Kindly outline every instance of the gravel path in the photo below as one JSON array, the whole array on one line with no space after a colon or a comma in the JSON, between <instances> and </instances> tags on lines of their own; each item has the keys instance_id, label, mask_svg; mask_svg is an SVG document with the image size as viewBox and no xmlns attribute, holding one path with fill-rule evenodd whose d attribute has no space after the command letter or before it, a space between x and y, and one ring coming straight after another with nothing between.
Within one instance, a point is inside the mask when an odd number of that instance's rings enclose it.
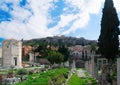
<instances>
[{"instance_id":1,"label":"gravel path","mask_svg":"<svg viewBox=\"0 0 120 85\"><path fill-rule=\"evenodd\" d=\"M76 71L78 72L77 73L79 77L85 77L85 71L81 69L80 69Z\"/></svg>"}]
</instances>

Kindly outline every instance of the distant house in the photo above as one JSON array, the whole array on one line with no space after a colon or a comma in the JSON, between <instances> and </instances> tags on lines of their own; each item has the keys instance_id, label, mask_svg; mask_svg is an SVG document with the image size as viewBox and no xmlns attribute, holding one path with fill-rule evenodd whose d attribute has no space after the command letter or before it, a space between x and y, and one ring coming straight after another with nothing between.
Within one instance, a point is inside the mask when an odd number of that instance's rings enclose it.
<instances>
[{"instance_id":1,"label":"distant house","mask_svg":"<svg viewBox=\"0 0 120 85\"><path fill-rule=\"evenodd\" d=\"M72 46L68 48L70 52L70 56L75 59L82 59L82 53L83 47L80 45L75 45L77 46Z\"/></svg>"},{"instance_id":2,"label":"distant house","mask_svg":"<svg viewBox=\"0 0 120 85\"><path fill-rule=\"evenodd\" d=\"M90 59L92 54L92 50L90 45L87 45L83 47L83 60L89 60Z\"/></svg>"},{"instance_id":3,"label":"distant house","mask_svg":"<svg viewBox=\"0 0 120 85\"><path fill-rule=\"evenodd\" d=\"M73 46L69 47L70 54L71 58L71 60L75 60L76 66L77 67L83 67L86 65L84 65L86 60L90 59L91 53L91 46L89 45L84 46L78 45Z\"/></svg>"},{"instance_id":4,"label":"distant house","mask_svg":"<svg viewBox=\"0 0 120 85\"><path fill-rule=\"evenodd\" d=\"M85 60L89 58L90 58L91 53L91 49L90 45L82 46L81 45L77 45L75 46L69 47L70 54L72 58L76 59Z\"/></svg>"}]
</instances>

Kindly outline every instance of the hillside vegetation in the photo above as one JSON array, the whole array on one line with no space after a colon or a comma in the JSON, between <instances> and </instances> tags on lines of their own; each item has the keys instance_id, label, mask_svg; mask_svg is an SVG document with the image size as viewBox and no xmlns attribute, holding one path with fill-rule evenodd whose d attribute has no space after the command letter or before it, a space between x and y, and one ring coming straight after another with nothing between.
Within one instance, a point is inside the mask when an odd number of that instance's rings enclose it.
<instances>
[{"instance_id":1,"label":"hillside vegetation","mask_svg":"<svg viewBox=\"0 0 120 85\"><path fill-rule=\"evenodd\" d=\"M55 46L61 45L65 45L69 46L74 45L86 45L94 43L96 44L97 42L94 40L89 40L82 38L68 37L60 37L56 36L54 37L49 37L37 39L28 40L24 40L23 43L25 45L36 45L40 43L40 42L43 43L47 43L51 44Z\"/></svg>"}]
</instances>

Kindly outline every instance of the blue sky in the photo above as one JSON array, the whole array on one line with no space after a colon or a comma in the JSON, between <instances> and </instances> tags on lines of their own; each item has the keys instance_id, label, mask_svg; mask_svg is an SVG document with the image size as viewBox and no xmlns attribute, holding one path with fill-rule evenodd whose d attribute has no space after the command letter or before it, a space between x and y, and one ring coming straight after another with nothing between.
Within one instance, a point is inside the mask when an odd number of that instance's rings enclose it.
<instances>
[{"instance_id":1,"label":"blue sky","mask_svg":"<svg viewBox=\"0 0 120 85\"><path fill-rule=\"evenodd\" d=\"M50 36L58 36L62 35L78 37L83 37L87 39L93 40L97 40L99 36L100 32L100 23L102 15L102 10L104 2L104 0L0 0L0 40L5 39L13 38L18 39L27 39L40 38ZM120 9L119 4L120 6L120 0L113 0L119 17L120 19Z\"/></svg>"}]
</instances>

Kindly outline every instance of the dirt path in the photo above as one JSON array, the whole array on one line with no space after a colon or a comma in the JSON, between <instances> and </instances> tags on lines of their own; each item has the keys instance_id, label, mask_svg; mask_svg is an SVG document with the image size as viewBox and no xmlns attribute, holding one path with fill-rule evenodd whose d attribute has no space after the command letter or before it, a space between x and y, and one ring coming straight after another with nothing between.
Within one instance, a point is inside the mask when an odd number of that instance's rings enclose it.
<instances>
[{"instance_id":1,"label":"dirt path","mask_svg":"<svg viewBox=\"0 0 120 85\"><path fill-rule=\"evenodd\" d=\"M77 69L77 73L79 77L85 77L85 71L83 69L79 69L78 71Z\"/></svg>"}]
</instances>

